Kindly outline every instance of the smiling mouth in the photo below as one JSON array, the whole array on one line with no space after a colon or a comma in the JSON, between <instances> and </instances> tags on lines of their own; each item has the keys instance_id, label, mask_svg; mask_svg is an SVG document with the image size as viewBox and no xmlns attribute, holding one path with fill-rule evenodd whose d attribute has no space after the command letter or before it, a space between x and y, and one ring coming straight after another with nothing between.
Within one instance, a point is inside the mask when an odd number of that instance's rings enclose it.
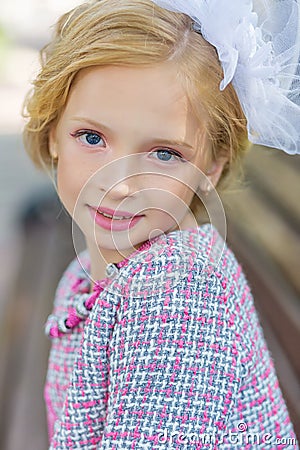
<instances>
[{"instance_id":1,"label":"smiling mouth","mask_svg":"<svg viewBox=\"0 0 300 450\"><path fill-rule=\"evenodd\" d=\"M135 215L131 213L123 211L116 211L109 208L99 207L93 207L89 206L91 215L97 225L106 230L113 231L121 231L128 230L134 227L145 215Z\"/></svg>"},{"instance_id":2,"label":"smiling mouth","mask_svg":"<svg viewBox=\"0 0 300 450\"><path fill-rule=\"evenodd\" d=\"M97 209L96 212L101 215L112 220L129 220L133 218L135 216L125 216L111 215L107 213L102 212Z\"/></svg>"}]
</instances>

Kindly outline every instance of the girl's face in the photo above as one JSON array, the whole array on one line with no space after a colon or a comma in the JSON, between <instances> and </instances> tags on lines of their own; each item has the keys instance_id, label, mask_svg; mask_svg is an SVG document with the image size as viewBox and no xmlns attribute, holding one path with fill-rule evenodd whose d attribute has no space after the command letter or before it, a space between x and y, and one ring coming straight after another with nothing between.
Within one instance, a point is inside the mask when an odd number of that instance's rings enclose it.
<instances>
[{"instance_id":1,"label":"girl's face","mask_svg":"<svg viewBox=\"0 0 300 450\"><path fill-rule=\"evenodd\" d=\"M89 247L99 249L108 262L120 260L148 239L162 233L179 228L195 227L196 223L189 211L189 206L197 187L203 186L203 178L199 177L199 169L204 172L210 170L210 178L215 184L224 166L220 163L208 166L209 162L207 144L203 126L192 112L174 65L169 62L147 67L130 67L110 66L85 69L78 74L72 88L65 108L56 126L51 130L49 142L51 155L58 155L57 176L58 193L65 207L83 231Z\"/></svg>"}]
</instances>

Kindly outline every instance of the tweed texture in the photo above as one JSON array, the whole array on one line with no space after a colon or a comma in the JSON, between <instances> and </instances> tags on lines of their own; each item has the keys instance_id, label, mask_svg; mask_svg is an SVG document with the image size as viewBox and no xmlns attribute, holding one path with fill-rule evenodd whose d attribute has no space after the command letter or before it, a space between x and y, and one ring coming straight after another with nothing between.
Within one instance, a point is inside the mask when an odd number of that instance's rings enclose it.
<instances>
[{"instance_id":1,"label":"tweed texture","mask_svg":"<svg viewBox=\"0 0 300 450\"><path fill-rule=\"evenodd\" d=\"M258 449L297 449L298 446L276 376L272 359L267 348L248 284L241 267L216 231L208 224L194 230L176 231L156 239L146 252L136 252L100 294L87 320L80 323L72 333L52 340L45 394L49 425L50 449L202 449ZM73 307L72 287L80 280L87 279L89 268L88 255L80 256L81 265L77 260L73 261L63 276L57 290L53 314L60 316Z\"/></svg>"}]
</instances>

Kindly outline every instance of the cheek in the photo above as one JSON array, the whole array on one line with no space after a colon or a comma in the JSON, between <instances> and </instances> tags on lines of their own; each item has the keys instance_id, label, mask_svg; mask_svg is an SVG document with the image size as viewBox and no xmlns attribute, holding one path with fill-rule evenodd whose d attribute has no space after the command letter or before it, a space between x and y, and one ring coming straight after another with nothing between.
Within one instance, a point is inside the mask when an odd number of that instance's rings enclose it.
<instances>
[{"instance_id":1,"label":"cheek","mask_svg":"<svg viewBox=\"0 0 300 450\"><path fill-rule=\"evenodd\" d=\"M194 191L189 186L182 182L173 179L169 177L159 177L159 183L152 179L152 184L147 187L144 185L144 197L149 207L161 209L163 211L169 211L173 214L180 210L186 209L190 204L194 195Z\"/></svg>"},{"instance_id":2,"label":"cheek","mask_svg":"<svg viewBox=\"0 0 300 450\"><path fill-rule=\"evenodd\" d=\"M190 206L189 205L194 194L192 187L188 184L183 181L178 181L170 179L169 179L165 186L166 191L170 192L169 200L171 204L176 205L177 204L179 208L181 205L188 206Z\"/></svg>"},{"instance_id":3,"label":"cheek","mask_svg":"<svg viewBox=\"0 0 300 450\"><path fill-rule=\"evenodd\" d=\"M194 195L194 188L191 186L183 184L179 184L177 194L178 196L186 206L189 206L191 202Z\"/></svg>"},{"instance_id":4,"label":"cheek","mask_svg":"<svg viewBox=\"0 0 300 450\"><path fill-rule=\"evenodd\" d=\"M64 157L60 157L58 161L57 170L57 186L58 194L62 202L71 215L77 200L89 177L88 176L83 169L85 168L81 165L64 159Z\"/></svg>"}]
</instances>

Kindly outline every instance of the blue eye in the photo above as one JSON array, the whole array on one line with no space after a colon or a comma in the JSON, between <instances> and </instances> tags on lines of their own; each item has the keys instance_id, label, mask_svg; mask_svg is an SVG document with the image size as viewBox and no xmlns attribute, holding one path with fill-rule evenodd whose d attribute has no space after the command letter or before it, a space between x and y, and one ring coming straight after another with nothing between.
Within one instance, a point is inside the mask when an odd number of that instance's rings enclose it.
<instances>
[{"instance_id":1,"label":"blue eye","mask_svg":"<svg viewBox=\"0 0 300 450\"><path fill-rule=\"evenodd\" d=\"M153 152L153 153L157 155L157 159L158 159L161 161L165 162L177 160L181 160L182 161L183 159L181 155L174 151L166 149L160 149Z\"/></svg>"},{"instance_id":2,"label":"blue eye","mask_svg":"<svg viewBox=\"0 0 300 450\"><path fill-rule=\"evenodd\" d=\"M102 139L99 135L91 133L86 133L85 138L86 142L91 145L98 145L99 143Z\"/></svg>"},{"instance_id":3,"label":"blue eye","mask_svg":"<svg viewBox=\"0 0 300 450\"><path fill-rule=\"evenodd\" d=\"M100 146L103 147L105 146L105 142L101 135L93 131L86 130L82 130L74 133L71 133L72 136L76 138L83 144L92 147Z\"/></svg>"}]
</instances>

